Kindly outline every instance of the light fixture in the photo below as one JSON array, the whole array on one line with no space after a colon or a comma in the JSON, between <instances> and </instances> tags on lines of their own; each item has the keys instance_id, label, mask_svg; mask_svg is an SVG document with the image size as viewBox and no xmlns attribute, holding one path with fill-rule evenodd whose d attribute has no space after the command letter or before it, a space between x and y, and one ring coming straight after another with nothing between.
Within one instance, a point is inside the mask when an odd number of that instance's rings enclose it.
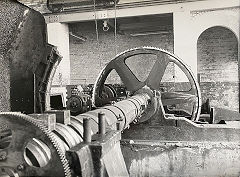
<instances>
[{"instance_id":1,"label":"light fixture","mask_svg":"<svg viewBox=\"0 0 240 177\"><path fill-rule=\"evenodd\" d=\"M108 23L107 20L104 20L103 23L103 31L108 31L109 29Z\"/></svg>"}]
</instances>

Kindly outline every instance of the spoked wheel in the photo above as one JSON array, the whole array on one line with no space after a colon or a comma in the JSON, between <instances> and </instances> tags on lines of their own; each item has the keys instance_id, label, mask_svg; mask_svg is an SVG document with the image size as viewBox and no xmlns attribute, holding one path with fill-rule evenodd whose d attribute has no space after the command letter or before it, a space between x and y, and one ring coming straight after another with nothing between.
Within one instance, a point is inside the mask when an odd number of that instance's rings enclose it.
<instances>
[{"instance_id":1,"label":"spoked wheel","mask_svg":"<svg viewBox=\"0 0 240 177\"><path fill-rule=\"evenodd\" d=\"M108 76L111 71L114 70L117 72L126 88L131 94L133 94L145 86L148 86L152 90L161 91L161 99L164 107L173 107L180 112L180 111L184 110L185 113L189 114L191 121L198 121L200 112L201 104L201 96L199 86L193 74L187 65L179 58L173 54L169 52L162 49L151 47L140 47L138 48L130 49L118 55L106 65L101 72L94 85L93 94L93 103L96 107L101 106L104 101L101 97L101 92L103 88L104 83ZM188 81L190 88L184 91L170 91L165 91L160 88L164 85L163 77L169 64L173 64L177 66L183 72L185 76ZM149 54L157 56L155 62L148 75L144 81L140 81L136 75L129 67L126 63L126 60L130 60L138 55L142 55L141 60L145 56L149 56ZM184 109L183 105L187 105Z\"/></svg>"}]
</instances>

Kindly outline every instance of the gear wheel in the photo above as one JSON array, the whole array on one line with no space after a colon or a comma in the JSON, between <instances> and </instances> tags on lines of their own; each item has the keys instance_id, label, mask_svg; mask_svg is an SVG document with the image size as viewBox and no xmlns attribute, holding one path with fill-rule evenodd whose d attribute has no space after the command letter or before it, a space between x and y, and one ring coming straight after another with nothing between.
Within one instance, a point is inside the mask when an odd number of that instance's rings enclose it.
<instances>
[{"instance_id":1,"label":"gear wheel","mask_svg":"<svg viewBox=\"0 0 240 177\"><path fill-rule=\"evenodd\" d=\"M3 124L8 126L9 130L11 130L12 136L9 146L4 148L5 149L0 149L0 153L7 153L6 158L0 162L0 171L6 171L6 169L13 171L18 174L19 177L24 176L46 176L71 177L71 173L70 169L69 164L62 149L57 140L55 135L50 131L42 124L32 118L32 117L19 113L6 112L8 113L0 113L0 119ZM27 150L36 156L35 160L39 161L39 166L34 166L34 160L30 161L32 156L27 157Z\"/></svg>"},{"instance_id":2,"label":"gear wheel","mask_svg":"<svg viewBox=\"0 0 240 177\"><path fill-rule=\"evenodd\" d=\"M155 91L161 91L162 79L169 63L175 65L184 73L190 84L191 88L187 91L167 91L161 92L161 99L163 106L168 107L174 105L183 105L185 106L184 110L187 114L188 118L194 121L198 121L200 113L201 103L201 94L199 86L193 72L189 69L188 65L183 62L180 58L173 54L163 49L154 47L144 46L145 47L140 47L129 49L119 54L104 67L100 73L94 85L92 97L93 105L96 107L104 106L102 104L104 100L101 97L101 91L106 80L111 71L115 70L120 77L127 90L128 91L133 94L141 89L146 86ZM156 60L146 79L140 81L139 79L129 67L126 63L126 59L140 55L147 55L151 54L156 56ZM175 110L179 113L183 108L182 107Z\"/></svg>"}]
</instances>

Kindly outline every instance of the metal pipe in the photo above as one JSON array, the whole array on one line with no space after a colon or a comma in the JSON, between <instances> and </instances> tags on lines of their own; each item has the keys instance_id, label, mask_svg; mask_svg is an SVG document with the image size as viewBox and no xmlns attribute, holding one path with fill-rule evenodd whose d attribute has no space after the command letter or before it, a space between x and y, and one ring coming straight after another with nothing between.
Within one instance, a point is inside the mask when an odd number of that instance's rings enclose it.
<instances>
[{"instance_id":1,"label":"metal pipe","mask_svg":"<svg viewBox=\"0 0 240 177\"><path fill-rule=\"evenodd\" d=\"M76 117L76 119L82 120L86 117L92 118L93 122L103 123L98 120L98 116L99 112L103 113L104 115L105 122L107 127L113 130L117 130L116 122L117 123L119 123L119 130L123 130L127 128L131 122L132 122L137 118L146 110L149 103L150 98L149 94L145 93L141 93L133 96L125 100L120 101L111 106L107 106L81 114ZM91 133L95 134L97 133L102 125L98 125L99 129L96 129L92 127L91 128L93 132ZM119 121L119 116L121 117L122 121Z\"/></svg>"},{"instance_id":2,"label":"metal pipe","mask_svg":"<svg viewBox=\"0 0 240 177\"><path fill-rule=\"evenodd\" d=\"M208 123L213 124L215 121L215 111L214 107L211 107L210 110L210 122Z\"/></svg>"},{"instance_id":3,"label":"metal pipe","mask_svg":"<svg viewBox=\"0 0 240 177\"><path fill-rule=\"evenodd\" d=\"M99 112L98 115L98 130L100 135L105 135L106 131L106 121L104 116L105 114L101 112Z\"/></svg>"},{"instance_id":4,"label":"metal pipe","mask_svg":"<svg viewBox=\"0 0 240 177\"><path fill-rule=\"evenodd\" d=\"M90 143L91 141L91 132L90 119L88 118L84 118L83 121L83 130L84 128L83 135L83 141L86 143Z\"/></svg>"}]
</instances>

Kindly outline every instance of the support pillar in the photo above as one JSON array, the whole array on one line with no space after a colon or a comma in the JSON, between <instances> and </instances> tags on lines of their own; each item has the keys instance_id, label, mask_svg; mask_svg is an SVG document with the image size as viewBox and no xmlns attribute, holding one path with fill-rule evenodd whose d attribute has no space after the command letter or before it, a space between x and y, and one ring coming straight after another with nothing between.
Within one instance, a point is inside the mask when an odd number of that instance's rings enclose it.
<instances>
[{"instance_id":1,"label":"support pillar","mask_svg":"<svg viewBox=\"0 0 240 177\"><path fill-rule=\"evenodd\" d=\"M62 57L62 59L57 69L52 82L52 86L51 88L50 95L61 95L62 97L62 101L63 107L66 107L66 91L67 93L66 86L70 84L70 62L69 41L69 29L68 24L58 23L49 23L48 25L47 23L48 39L48 43L49 43L53 45L58 47L57 48L59 52Z\"/></svg>"},{"instance_id":2,"label":"support pillar","mask_svg":"<svg viewBox=\"0 0 240 177\"><path fill-rule=\"evenodd\" d=\"M56 23L49 23L51 24L47 24L48 36L48 43L49 43L58 47L57 48L60 54L63 58L58 67L53 80L53 85L61 85L59 86L70 84L70 63L69 44L69 31L68 24Z\"/></svg>"},{"instance_id":3,"label":"support pillar","mask_svg":"<svg viewBox=\"0 0 240 177\"><path fill-rule=\"evenodd\" d=\"M192 25L191 22L191 16L190 11L186 11L182 11L174 12L173 15L174 38L174 53L182 59L191 69L196 77L197 77L197 41L194 34L194 30Z\"/></svg>"}]
</instances>

